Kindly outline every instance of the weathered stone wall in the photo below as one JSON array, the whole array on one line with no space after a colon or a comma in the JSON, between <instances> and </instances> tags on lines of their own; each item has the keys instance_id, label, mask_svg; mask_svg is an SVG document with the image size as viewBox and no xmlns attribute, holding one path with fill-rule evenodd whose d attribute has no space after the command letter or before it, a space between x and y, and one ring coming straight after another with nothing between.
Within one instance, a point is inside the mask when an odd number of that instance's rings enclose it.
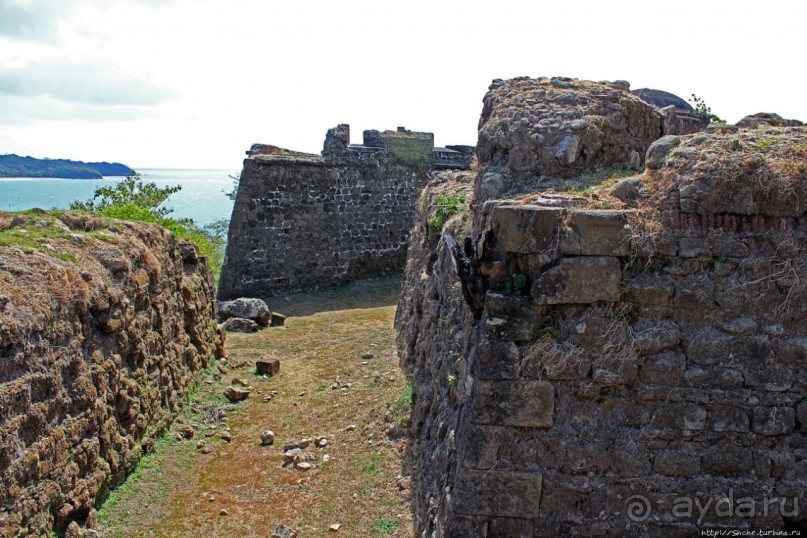
<instances>
[{"instance_id":1,"label":"weathered stone wall","mask_svg":"<svg viewBox=\"0 0 807 538\"><path fill-rule=\"evenodd\" d=\"M108 221L92 215L35 211L26 215L0 214L0 244L18 246L0 246L0 536L45 536L75 520L84 521L103 492L120 483L153 444L153 439L172 422L172 414L182 406L192 374L222 353L222 341L216 326L212 275L192 244L175 241L171 233L154 225Z\"/></svg>"},{"instance_id":2,"label":"weathered stone wall","mask_svg":"<svg viewBox=\"0 0 807 538\"><path fill-rule=\"evenodd\" d=\"M386 140L387 147L402 161L414 166L428 166L434 146L434 137L433 133L413 132L400 127L397 131L385 131L384 136Z\"/></svg>"},{"instance_id":3,"label":"weathered stone wall","mask_svg":"<svg viewBox=\"0 0 807 538\"><path fill-rule=\"evenodd\" d=\"M361 159L355 158L354 152L337 153L338 158L312 156L308 158L267 157L255 156L245 160L230 227L227 251L218 291L219 299L231 299L243 296L271 296L279 293L326 288L358 278L399 273L405 262L407 242L416 200L427 176L428 167L408 166L382 150L364 154Z\"/></svg>"},{"instance_id":4,"label":"weathered stone wall","mask_svg":"<svg viewBox=\"0 0 807 538\"><path fill-rule=\"evenodd\" d=\"M684 135L703 131L710 124L710 118L695 111L693 107L686 101L675 95L664 91L646 88L643 88L630 92L654 106L662 117L662 131L664 135Z\"/></svg>"},{"instance_id":5,"label":"weathered stone wall","mask_svg":"<svg viewBox=\"0 0 807 538\"><path fill-rule=\"evenodd\" d=\"M265 296L331 287L360 278L399 273L405 262L407 244L414 207L420 192L437 160L441 168L469 169L472 161L467 146L453 146L456 150L441 148L435 151L433 133L411 131L401 127L394 131L364 130L363 145L350 145L350 125L341 124L327 131L321 155L306 154L263 144L253 145L244 164L229 230L228 245L217 296L223 300L246 296Z\"/></svg>"},{"instance_id":6,"label":"weathered stone wall","mask_svg":"<svg viewBox=\"0 0 807 538\"><path fill-rule=\"evenodd\" d=\"M489 199L435 231L427 225L437 193L469 187L450 179L428 186L418 208L424 218L415 226L397 323L401 361L416 385L415 430L416 531L419 536L690 536L705 528L740 529L804 528L807 521L807 381L807 302L805 296L807 277L807 206L807 132L797 127L743 132L729 127L722 132L661 139L646 155L653 168L641 176L641 197L635 204L596 209L602 198L537 194L502 200L476 186ZM502 182L504 193L520 180L515 173Z\"/></svg>"},{"instance_id":7,"label":"weathered stone wall","mask_svg":"<svg viewBox=\"0 0 807 538\"><path fill-rule=\"evenodd\" d=\"M535 190L548 179L554 177L568 178L598 167L618 166L638 169L642 166L646 148L663 133L661 115L653 106L629 92L628 82L599 83L559 77L533 79L522 77L506 81L495 79L483 101L483 111L480 119L477 152L480 168L480 180L475 183L476 197L479 202L495 197L510 196Z\"/></svg>"}]
</instances>

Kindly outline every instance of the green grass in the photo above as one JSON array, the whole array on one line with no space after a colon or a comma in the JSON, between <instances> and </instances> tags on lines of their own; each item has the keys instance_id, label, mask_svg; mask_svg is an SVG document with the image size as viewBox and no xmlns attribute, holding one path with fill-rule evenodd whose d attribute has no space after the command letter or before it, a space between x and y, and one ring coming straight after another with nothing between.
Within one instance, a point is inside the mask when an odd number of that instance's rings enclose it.
<instances>
[{"instance_id":1,"label":"green grass","mask_svg":"<svg viewBox=\"0 0 807 538\"><path fill-rule=\"evenodd\" d=\"M399 392L397 398L390 407L389 412L397 424L408 424L411 420L411 409L415 402L416 394L412 383L407 383Z\"/></svg>"},{"instance_id":2,"label":"green grass","mask_svg":"<svg viewBox=\"0 0 807 538\"><path fill-rule=\"evenodd\" d=\"M643 170L622 166L609 166L607 167L599 167L583 174L575 180L581 182L574 187L577 192L582 192L590 188L604 183L609 184L614 183L620 179L633 176L640 174Z\"/></svg>"},{"instance_id":3,"label":"green grass","mask_svg":"<svg viewBox=\"0 0 807 538\"><path fill-rule=\"evenodd\" d=\"M766 153L770 151L777 143L777 139L761 138L756 141L757 148L762 152Z\"/></svg>"},{"instance_id":4,"label":"green grass","mask_svg":"<svg viewBox=\"0 0 807 538\"><path fill-rule=\"evenodd\" d=\"M384 471L384 462L390 459L389 457L379 453L371 454L369 461L362 466L362 472L368 475L373 476L381 475Z\"/></svg>"},{"instance_id":5,"label":"green grass","mask_svg":"<svg viewBox=\"0 0 807 538\"><path fill-rule=\"evenodd\" d=\"M110 491L99 508L98 518L100 525L109 530L112 536L124 538L131 535L130 524L137 514L147 512L154 506L159 504L165 499L172 484L170 475L165 473L167 456L171 458L170 467L176 471L183 469L197 454L195 438L187 442L181 442L173 435L165 435L165 431L160 432L151 430L149 436L160 436L155 443L153 452L143 456L124 482ZM186 424L190 424L197 432L203 431L204 410L213 405L227 406L228 416L232 416L239 408L229 404L220 393L207 393L202 390L207 379L211 379L217 370L218 361L213 359L206 369L196 374L187 391L184 409L179 415ZM206 439L207 443L220 442L211 439ZM132 504L131 499L135 499L137 504Z\"/></svg>"},{"instance_id":6,"label":"green grass","mask_svg":"<svg viewBox=\"0 0 807 538\"><path fill-rule=\"evenodd\" d=\"M35 209L12 213L16 216L28 216L32 218L30 222L18 225L6 230L0 231L0 246L15 246L29 254L36 252L40 252L51 255L65 261L76 261L75 256L69 253L63 253L44 246L54 240L67 238L69 234L61 228L54 226L55 220L63 214L57 211L45 211Z\"/></svg>"},{"instance_id":7,"label":"green grass","mask_svg":"<svg viewBox=\"0 0 807 538\"><path fill-rule=\"evenodd\" d=\"M386 534L390 534L398 529L399 524L396 520L384 517L379 517L373 524L372 528L376 533L381 535Z\"/></svg>"},{"instance_id":8,"label":"green grass","mask_svg":"<svg viewBox=\"0 0 807 538\"><path fill-rule=\"evenodd\" d=\"M0 246L15 246L30 254L40 250L54 255L59 254L47 249L43 249L43 245L55 239L63 239L68 237L68 233L52 224L61 213L53 211L29 210L20 212L13 215L28 215L34 218L31 222L8 229L0 231Z\"/></svg>"},{"instance_id":9,"label":"green grass","mask_svg":"<svg viewBox=\"0 0 807 538\"><path fill-rule=\"evenodd\" d=\"M194 243L199 250L200 255L205 256L208 260L208 264L216 279L218 279L223 261L223 239L213 237L200 228L190 220L179 220L166 217L161 217L146 208L131 204L122 206L112 206L102 210L101 214L107 217L136 222L155 223L170 231L179 239L185 239Z\"/></svg>"}]
</instances>

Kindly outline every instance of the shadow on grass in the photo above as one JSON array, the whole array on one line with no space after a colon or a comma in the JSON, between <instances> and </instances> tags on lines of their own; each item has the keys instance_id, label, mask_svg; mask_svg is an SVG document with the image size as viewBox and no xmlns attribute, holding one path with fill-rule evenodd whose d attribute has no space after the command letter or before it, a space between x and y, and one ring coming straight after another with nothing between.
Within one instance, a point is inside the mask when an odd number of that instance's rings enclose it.
<instances>
[{"instance_id":1,"label":"shadow on grass","mask_svg":"<svg viewBox=\"0 0 807 538\"><path fill-rule=\"evenodd\" d=\"M402 281L402 275L396 276L360 280L339 287L323 290L272 297L265 299L271 310L288 316L297 317L312 315L316 313L343 310L381 307L397 305Z\"/></svg>"}]
</instances>

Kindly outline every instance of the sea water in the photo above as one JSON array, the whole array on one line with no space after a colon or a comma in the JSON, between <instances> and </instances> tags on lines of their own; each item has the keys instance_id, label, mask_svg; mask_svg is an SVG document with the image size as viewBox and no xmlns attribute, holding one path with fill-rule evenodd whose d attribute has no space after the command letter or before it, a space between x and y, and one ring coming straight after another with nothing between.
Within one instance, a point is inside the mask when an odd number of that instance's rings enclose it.
<instances>
[{"instance_id":1,"label":"sea water","mask_svg":"<svg viewBox=\"0 0 807 538\"><path fill-rule=\"evenodd\" d=\"M202 226L221 219L230 219L233 203L226 195L233 187L233 180L231 176L237 176L237 171L224 170L164 169L136 168L144 182L153 182L161 187L180 185L182 190L170 196L163 205L174 209L169 215L174 218L191 218L198 224ZM99 180L46 178L0 178L0 211L17 211L34 208L50 209L57 208L67 208L75 200L85 201L92 197L96 186L111 186L124 178L121 177L105 177Z\"/></svg>"}]
</instances>

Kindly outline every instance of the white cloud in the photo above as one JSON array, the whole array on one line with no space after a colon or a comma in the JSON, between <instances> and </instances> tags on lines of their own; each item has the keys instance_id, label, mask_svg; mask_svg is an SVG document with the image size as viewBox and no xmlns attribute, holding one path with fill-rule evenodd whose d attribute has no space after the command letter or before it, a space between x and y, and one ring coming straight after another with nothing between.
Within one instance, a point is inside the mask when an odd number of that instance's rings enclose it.
<instances>
[{"instance_id":1,"label":"white cloud","mask_svg":"<svg viewBox=\"0 0 807 538\"><path fill-rule=\"evenodd\" d=\"M81 6L104 5L109 3L102 0L0 0L0 35L14 39L33 41L55 42L58 38L59 23L68 20L75 9ZM164 6L175 2L177 0L128 0L127 4L151 6Z\"/></svg>"},{"instance_id":2,"label":"white cloud","mask_svg":"<svg viewBox=\"0 0 807 538\"><path fill-rule=\"evenodd\" d=\"M30 64L24 67L10 68L0 68L0 95L19 97L49 97L64 102L95 105L130 106L153 106L169 100L175 96L174 92L162 86L122 73L116 65L110 62L84 63L73 63L54 59Z\"/></svg>"},{"instance_id":3,"label":"white cloud","mask_svg":"<svg viewBox=\"0 0 807 538\"><path fill-rule=\"evenodd\" d=\"M0 0L0 35L18 39L41 41L53 41L56 36L58 21L70 11L70 3L58 0Z\"/></svg>"},{"instance_id":4,"label":"white cloud","mask_svg":"<svg viewBox=\"0 0 807 538\"><path fill-rule=\"evenodd\" d=\"M563 75L592 79L628 79L634 88L645 86L670 91L685 98L696 92L719 115L731 121L763 109L807 121L801 89L807 86L807 73L795 63L804 46L800 25L807 19L807 2L771 0L765 3L737 0L727 9L724 3L682 0L674 5L632 0L562 2L415 0L405 2L302 0L290 2L195 0L0 0L0 140L12 140L16 150L42 156L60 145L79 156L118 160L134 165L237 166L251 142L267 142L305 151L320 151L325 130L340 122L350 123L356 140L364 129L406 127L435 132L437 144L474 143L482 98L492 78Z\"/></svg>"},{"instance_id":5,"label":"white cloud","mask_svg":"<svg viewBox=\"0 0 807 538\"><path fill-rule=\"evenodd\" d=\"M0 125L5 125L7 130L14 124L27 124L45 121L52 122L107 122L124 120L129 121L141 118L152 116L154 112L145 107L125 106L100 106L82 103L74 103L57 100L49 96L21 97L6 95L0 95L0 110L6 111L0 117Z\"/></svg>"}]
</instances>

